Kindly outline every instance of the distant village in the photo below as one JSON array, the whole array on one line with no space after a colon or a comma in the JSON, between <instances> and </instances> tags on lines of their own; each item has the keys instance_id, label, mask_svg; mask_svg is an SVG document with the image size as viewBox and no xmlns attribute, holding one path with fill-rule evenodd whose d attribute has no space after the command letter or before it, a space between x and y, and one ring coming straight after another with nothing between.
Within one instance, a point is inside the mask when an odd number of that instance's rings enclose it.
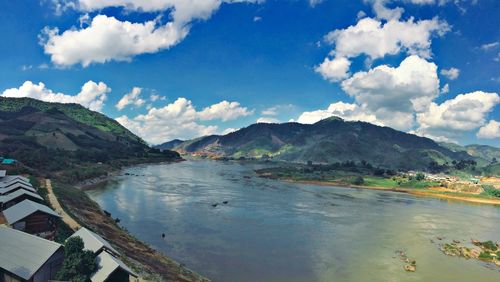
<instances>
[{"instance_id":1,"label":"distant village","mask_svg":"<svg viewBox=\"0 0 500 282\"><path fill-rule=\"evenodd\" d=\"M46 205L45 201L27 177L19 175L7 175L7 170L0 170L0 282L34 281L41 282L56 280L56 275L60 270L65 260L65 253L64 246L54 241L58 224L62 216ZM89 279L93 282L116 281L137 281L138 276L124 263L119 259L120 254L108 241L85 227L82 227L69 237L80 237L84 244L84 249L94 253L97 264L97 269ZM4 159L0 161L8 165L14 164L16 160Z\"/></svg>"}]
</instances>

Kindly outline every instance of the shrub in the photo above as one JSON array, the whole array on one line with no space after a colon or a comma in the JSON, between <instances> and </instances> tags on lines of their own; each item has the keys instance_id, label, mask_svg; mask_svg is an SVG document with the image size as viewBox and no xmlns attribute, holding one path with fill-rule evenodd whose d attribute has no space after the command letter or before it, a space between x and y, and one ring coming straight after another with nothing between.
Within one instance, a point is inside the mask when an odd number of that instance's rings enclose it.
<instances>
[{"instance_id":1,"label":"shrub","mask_svg":"<svg viewBox=\"0 0 500 282\"><path fill-rule=\"evenodd\" d=\"M499 197L500 199L500 189L496 189L492 187L486 187L488 186L484 187L483 186L484 192L482 192L486 195L492 196L495 197Z\"/></svg>"},{"instance_id":2,"label":"shrub","mask_svg":"<svg viewBox=\"0 0 500 282\"><path fill-rule=\"evenodd\" d=\"M353 181L352 183L355 185L360 185L364 184L364 180L363 177L359 176L357 176Z\"/></svg>"},{"instance_id":3,"label":"shrub","mask_svg":"<svg viewBox=\"0 0 500 282\"><path fill-rule=\"evenodd\" d=\"M93 272L97 269L97 264L95 256L93 252L84 250L84 245L83 240L79 237L72 237L67 240L64 247L65 257L62 267L57 274L56 277L59 280L74 282L86 281L90 281L90 277Z\"/></svg>"},{"instance_id":4,"label":"shrub","mask_svg":"<svg viewBox=\"0 0 500 282\"><path fill-rule=\"evenodd\" d=\"M421 181L425 179L425 175L422 173L417 173L415 178L417 181Z\"/></svg>"}]
</instances>

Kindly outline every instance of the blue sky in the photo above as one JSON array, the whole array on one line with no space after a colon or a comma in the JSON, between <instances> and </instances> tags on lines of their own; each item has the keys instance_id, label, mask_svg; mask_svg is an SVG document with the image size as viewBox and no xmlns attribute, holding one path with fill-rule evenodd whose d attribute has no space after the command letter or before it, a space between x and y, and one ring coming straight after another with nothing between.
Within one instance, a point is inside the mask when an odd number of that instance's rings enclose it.
<instances>
[{"instance_id":1,"label":"blue sky","mask_svg":"<svg viewBox=\"0 0 500 282\"><path fill-rule=\"evenodd\" d=\"M114 118L152 144L175 138L190 138L202 135L227 132L257 122L285 122L291 120L308 123L336 114L348 120L362 120L445 141L499 145L500 141L500 42L500 6L496 0L369 0L365 1L251 0L190 0L162 0L158 1L126 0L99 1L91 0L44 0L40 1L0 1L0 33L4 40L0 41L0 94L13 97L27 96L48 101L76 102Z\"/></svg>"}]
</instances>

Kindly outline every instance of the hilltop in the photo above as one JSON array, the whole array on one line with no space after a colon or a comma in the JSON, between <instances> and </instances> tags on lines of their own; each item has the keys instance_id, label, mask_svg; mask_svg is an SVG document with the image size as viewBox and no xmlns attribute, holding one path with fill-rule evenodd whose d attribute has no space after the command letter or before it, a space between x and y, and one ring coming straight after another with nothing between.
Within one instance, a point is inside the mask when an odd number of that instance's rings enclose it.
<instances>
[{"instance_id":1,"label":"hilltop","mask_svg":"<svg viewBox=\"0 0 500 282\"><path fill-rule=\"evenodd\" d=\"M157 150L151 148L140 138L122 126L118 122L99 113L89 110L78 104L49 103L29 98L10 98L0 97L0 156L7 156L16 159L26 166L41 172L55 172L80 167L86 164L109 164L139 158L150 158L157 157L167 159L180 159L178 154L168 150L161 153Z\"/></svg>"},{"instance_id":2,"label":"hilltop","mask_svg":"<svg viewBox=\"0 0 500 282\"><path fill-rule=\"evenodd\" d=\"M426 169L431 165L441 165L454 160L472 160L476 157L469 154L467 150L452 150L437 143L431 139L364 122L345 121L337 117L332 117L313 124L303 124L292 122L279 124L259 123L255 124L226 135L213 135L185 141L172 149L184 154L191 154L215 158L269 158L282 161L304 163L308 162L321 163L331 163L352 161L357 162L365 162L385 168L410 170L411 169Z\"/></svg>"}]
</instances>

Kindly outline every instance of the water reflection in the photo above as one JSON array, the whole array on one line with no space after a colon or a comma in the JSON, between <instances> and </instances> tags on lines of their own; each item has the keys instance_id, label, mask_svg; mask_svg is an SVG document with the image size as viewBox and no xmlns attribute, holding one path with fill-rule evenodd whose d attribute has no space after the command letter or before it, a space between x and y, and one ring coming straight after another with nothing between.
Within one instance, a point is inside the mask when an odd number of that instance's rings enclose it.
<instances>
[{"instance_id":1,"label":"water reflection","mask_svg":"<svg viewBox=\"0 0 500 282\"><path fill-rule=\"evenodd\" d=\"M168 255L217 281L472 281L499 281L500 272L486 269L481 263L443 256L431 241L436 236L465 240L472 238L500 240L500 209L496 207L451 203L429 198L420 198L409 195L388 192L293 184L256 178L252 172L258 165L204 161L189 161L177 164L139 166L125 171L133 175L117 177L103 189L89 191L89 195L121 222L131 233ZM417 260L418 270L414 273L405 273L401 262L393 257L396 249L404 249Z\"/></svg>"}]
</instances>

